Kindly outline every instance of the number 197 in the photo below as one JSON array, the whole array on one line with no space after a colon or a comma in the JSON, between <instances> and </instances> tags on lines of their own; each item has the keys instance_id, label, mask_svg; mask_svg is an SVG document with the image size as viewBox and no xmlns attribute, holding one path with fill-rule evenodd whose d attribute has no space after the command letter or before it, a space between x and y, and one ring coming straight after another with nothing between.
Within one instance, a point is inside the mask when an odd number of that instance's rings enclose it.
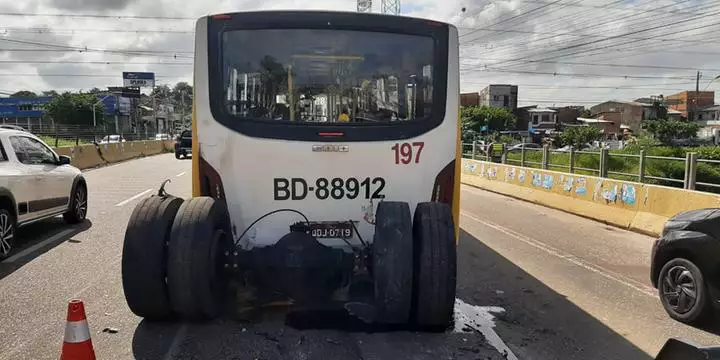
<instances>
[{"instance_id":1,"label":"number 197","mask_svg":"<svg viewBox=\"0 0 720 360\"><path fill-rule=\"evenodd\" d=\"M405 143L399 144L397 143L391 147L395 154L395 164L409 164L412 162L419 163L421 153L424 147L424 142L414 142L412 143Z\"/></svg>"}]
</instances>

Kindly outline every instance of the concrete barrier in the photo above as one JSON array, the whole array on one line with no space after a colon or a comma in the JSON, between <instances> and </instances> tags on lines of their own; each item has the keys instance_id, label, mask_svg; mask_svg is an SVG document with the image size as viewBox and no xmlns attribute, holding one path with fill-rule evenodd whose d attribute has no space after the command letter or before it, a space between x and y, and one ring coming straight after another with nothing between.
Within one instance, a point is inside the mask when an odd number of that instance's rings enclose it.
<instances>
[{"instance_id":1,"label":"concrete barrier","mask_svg":"<svg viewBox=\"0 0 720 360\"><path fill-rule=\"evenodd\" d=\"M60 155L66 155L72 158L71 164L81 169L86 169L119 162L145 156L157 155L173 148L173 141L137 141L130 142L103 144L87 144L70 147L61 147L53 149Z\"/></svg>"},{"instance_id":2,"label":"concrete barrier","mask_svg":"<svg viewBox=\"0 0 720 360\"><path fill-rule=\"evenodd\" d=\"M693 209L713 207L720 207L720 199L718 195L661 186L552 171L486 162L467 159L463 159L462 174L462 183L564 211L642 233L658 236L668 218L680 212Z\"/></svg>"}]
</instances>

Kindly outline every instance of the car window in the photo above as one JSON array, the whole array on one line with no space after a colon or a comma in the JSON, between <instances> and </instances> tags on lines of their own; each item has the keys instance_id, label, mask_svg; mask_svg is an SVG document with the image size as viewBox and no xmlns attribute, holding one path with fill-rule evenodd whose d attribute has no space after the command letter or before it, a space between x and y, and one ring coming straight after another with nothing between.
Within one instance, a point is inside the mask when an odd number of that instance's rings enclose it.
<instances>
[{"instance_id":1,"label":"car window","mask_svg":"<svg viewBox=\"0 0 720 360\"><path fill-rule=\"evenodd\" d=\"M14 136L10 138L11 145L19 161L25 164L31 165L42 164L56 164L56 156L48 147L38 140L32 138L19 136Z\"/></svg>"}]
</instances>

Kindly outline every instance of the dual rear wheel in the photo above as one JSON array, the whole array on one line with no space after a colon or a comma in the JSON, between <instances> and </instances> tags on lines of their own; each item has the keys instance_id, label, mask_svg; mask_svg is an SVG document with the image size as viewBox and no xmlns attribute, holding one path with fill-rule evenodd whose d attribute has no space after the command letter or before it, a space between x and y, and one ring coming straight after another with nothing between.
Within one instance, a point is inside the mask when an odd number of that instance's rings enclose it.
<instances>
[{"instance_id":1,"label":"dual rear wheel","mask_svg":"<svg viewBox=\"0 0 720 360\"><path fill-rule=\"evenodd\" d=\"M232 248L232 241L228 213L223 203L206 196L184 200L171 196L154 196L139 203L133 211L125 235L122 262L122 280L127 303L133 313L149 320L167 320L180 317L185 320L205 320L214 318L221 309L226 281L222 273L222 254ZM424 327L447 327L452 321L455 296L456 272L456 251L453 219L449 206L443 203L429 202L418 204L412 217L408 203L383 201L377 205L372 267L375 289L375 305L379 322L390 324L412 324Z\"/></svg>"},{"instance_id":2,"label":"dual rear wheel","mask_svg":"<svg viewBox=\"0 0 720 360\"><path fill-rule=\"evenodd\" d=\"M375 236L373 246L373 272L375 284L375 298L378 320L388 324L401 324L410 323L421 327L444 328L452 323L456 288L456 249L454 224L450 207L446 204L437 202L426 202L418 204L411 219L409 204L402 202L380 202L376 213Z\"/></svg>"},{"instance_id":3,"label":"dual rear wheel","mask_svg":"<svg viewBox=\"0 0 720 360\"><path fill-rule=\"evenodd\" d=\"M178 316L186 320L202 320L214 318L220 309L224 282L218 265L223 263L218 259L228 247L229 222L226 211L221 203L209 197L201 197L185 200L171 196L154 196L139 203L132 214L125 235L122 260L122 275L125 298L132 312L149 320L168 320Z\"/></svg>"}]
</instances>

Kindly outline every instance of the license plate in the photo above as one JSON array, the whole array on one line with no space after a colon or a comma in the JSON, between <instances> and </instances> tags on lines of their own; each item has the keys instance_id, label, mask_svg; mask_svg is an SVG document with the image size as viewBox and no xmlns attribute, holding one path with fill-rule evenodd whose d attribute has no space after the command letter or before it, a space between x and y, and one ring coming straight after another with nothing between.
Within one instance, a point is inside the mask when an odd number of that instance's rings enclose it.
<instances>
[{"instance_id":1,"label":"license plate","mask_svg":"<svg viewBox=\"0 0 720 360\"><path fill-rule=\"evenodd\" d=\"M347 222L323 222L321 223L311 223L311 233L314 237L319 239L328 238L351 238L353 234L353 227L351 223Z\"/></svg>"}]
</instances>

